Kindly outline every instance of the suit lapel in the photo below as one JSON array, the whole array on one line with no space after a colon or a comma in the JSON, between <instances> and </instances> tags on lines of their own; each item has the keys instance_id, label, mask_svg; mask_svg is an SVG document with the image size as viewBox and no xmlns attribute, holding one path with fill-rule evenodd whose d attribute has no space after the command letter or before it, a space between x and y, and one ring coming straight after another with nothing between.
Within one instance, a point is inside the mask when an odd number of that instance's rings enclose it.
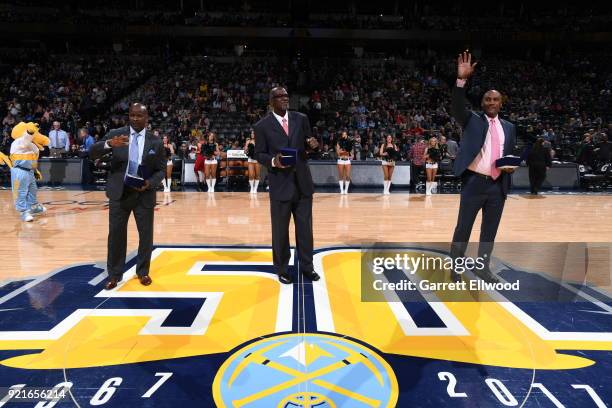
<instances>
[{"instance_id":1,"label":"suit lapel","mask_svg":"<svg viewBox=\"0 0 612 408\"><path fill-rule=\"evenodd\" d=\"M481 143L481 147L484 146L484 145L489 128L489 122L485 113L481 113L481 118L483 122L483 125L484 129L482 134Z\"/></svg>"},{"instance_id":2,"label":"suit lapel","mask_svg":"<svg viewBox=\"0 0 612 408\"><path fill-rule=\"evenodd\" d=\"M513 150L514 146L512 145L511 134L511 130L509 124L504 120L500 120L504 133L504 156L506 155L513 154Z\"/></svg>"},{"instance_id":3,"label":"suit lapel","mask_svg":"<svg viewBox=\"0 0 612 408\"><path fill-rule=\"evenodd\" d=\"M288 113L289 121L289 135L288 135L290 143L288 143L292 146L295 146L295 142L294 137L296 133L296 130L298 126L297 121L297 115L293 114L291 112Z\"/></svg>"}]
</instances>

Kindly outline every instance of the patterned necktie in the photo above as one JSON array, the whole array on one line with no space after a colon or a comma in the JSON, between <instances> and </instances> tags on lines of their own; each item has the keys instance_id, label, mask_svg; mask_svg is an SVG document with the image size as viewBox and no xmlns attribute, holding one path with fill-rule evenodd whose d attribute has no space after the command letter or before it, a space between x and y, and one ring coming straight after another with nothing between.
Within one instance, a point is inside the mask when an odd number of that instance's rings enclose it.
<instances>
[{"instance_id":1,"label":"patterned necktie","mask_svg":"<svg viewBox=\"0 0 612 408\"><path fill-rule=\"evenodd\" d=\"M286 118L283 118L282 121L282 126L287 136L289 135L288 123Z\"/></svg>"},{"instance_id":2,"label":"patterned necktie","mask_svg":"<svg viewBox=\"0 0 612 408\"><path fill-rule=\"evenodd\" d=\"M138 160L139 152L138 139L141 134L134 132L132 134L132 138L129 149L128 174L133 175L137 175L138 169L138 164L139 166Z\"/></svg>"},{"instance_id":3,"label":"patterned necktie","mask_svg":"<svg viewBox=\"0 0 612 408\"><path fill-rule=\"evenodd\" d=\"M494 180L498 178L501 172L495 165L496 160L501 157L501 153L499 136L495 122L495 119L490 119L490 128L489 126L491 137L491 160L490 164L491 168L491 176Z\"/></svg>"}]
</instances>

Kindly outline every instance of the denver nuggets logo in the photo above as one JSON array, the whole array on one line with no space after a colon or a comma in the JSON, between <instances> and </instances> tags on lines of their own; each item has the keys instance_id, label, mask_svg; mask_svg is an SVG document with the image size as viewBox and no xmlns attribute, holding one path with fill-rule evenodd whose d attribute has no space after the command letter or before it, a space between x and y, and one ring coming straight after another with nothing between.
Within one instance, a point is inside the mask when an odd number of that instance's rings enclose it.
<instances>
[{"instance_id":1,"label":"denver nuggets logo","mask_svg":"<svg viewBox=\"0 0 612 408\"><path fill-rule=\"evenodd\" d=\"M255 342L233 354L219 369L213 385L215 403L220 407L308 408L312 407L329 408L346 406L395 407L398 396L398 384L394 372L385 360L370 349L350 340L328 335L307 333L277 336Z\"/></svg>"},{"instance_id":2,"label":"denver nuggets logo","mask_svg":"<svg viewBox=\"0 0 612 408\"><path fill-rule=\"evenodd\" d=\"M551 280L548 276L508 266L498 273L506 282L520 279L531 290L556 294L558 298L572 301L529 302L504 290L485 302L443 302L426 296L409 302L385 301L362 302L360 271L363 251L359 248L329 248L317 250L313 260L322 280L309 284L281 285L274 272L271 248L240 247L162 246L155 248L150 268L156 283L144 288L135 278L135 259L131 260L122 284L110 292L103 289L106 272L96 264L74 265L34 279L0 284L0 407L22 406L27 397L32 406L49 408L70 406L114 408L136 407L355 408L419 407L423 408L454 407L611 407L610 368L612 364L612 297L596 286ZM70 400L52 401L47 397L52 389L69 395ZM289 271L296 274L294 256L290 258ZM428 276L415 274L414 280Z\"/></svg>"}]
</instances>

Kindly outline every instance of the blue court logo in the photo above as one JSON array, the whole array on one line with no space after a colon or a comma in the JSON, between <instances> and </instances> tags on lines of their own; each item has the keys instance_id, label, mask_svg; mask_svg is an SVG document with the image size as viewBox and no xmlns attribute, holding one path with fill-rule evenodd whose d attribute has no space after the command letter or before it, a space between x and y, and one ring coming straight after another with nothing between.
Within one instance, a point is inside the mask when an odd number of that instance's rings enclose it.
<instances>
[{"instance_id":1,"label":"blue court logo","mask_svg":"<svg viewBox=\"0 0 612 408\"><path fill-rule=\"evenodd\" d=\"M395 407L398 396L398 384L394 372L386 361L374 351L355 342L344 338L321 334L306 333L276 336L254 342L231 355L220 368L214 380L213 391L215 402L219 407L230 407L303 408L310 407L331 408L345 406L360 406Z\"/></svg>"}]
</instances>

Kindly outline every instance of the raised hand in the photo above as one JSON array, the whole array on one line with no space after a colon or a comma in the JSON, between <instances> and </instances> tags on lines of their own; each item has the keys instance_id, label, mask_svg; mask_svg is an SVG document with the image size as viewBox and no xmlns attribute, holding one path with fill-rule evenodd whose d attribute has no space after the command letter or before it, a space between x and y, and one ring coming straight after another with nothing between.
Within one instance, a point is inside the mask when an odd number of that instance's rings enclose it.
<instances>
[{"instance_id":1,"label":"raised hand","mask_svg":"<svg viewBox=\"0 0 612 408\"><path fill-rule=\"evenodd\" d=\"M477 62L471 63L471 54L467 50L459 55L457 61L457 78L462 79L467 79L473 74L475 66L477 65Z\"/></svg>"}]
</instances>

